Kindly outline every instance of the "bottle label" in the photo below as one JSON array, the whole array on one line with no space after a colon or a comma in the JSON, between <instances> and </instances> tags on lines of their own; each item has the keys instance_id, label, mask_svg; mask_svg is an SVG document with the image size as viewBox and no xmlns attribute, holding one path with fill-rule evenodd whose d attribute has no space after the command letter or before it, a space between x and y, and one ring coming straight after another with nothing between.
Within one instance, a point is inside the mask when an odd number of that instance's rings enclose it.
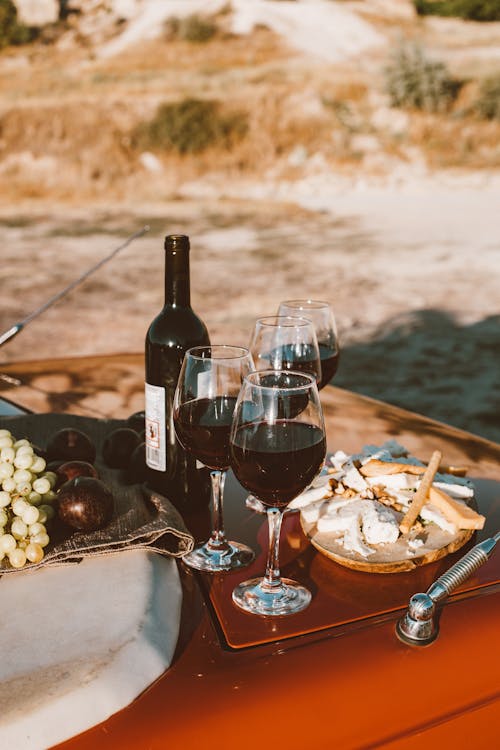
<instances>
[{"instance_id":1,"label":"bottle label","mask_svg":"<svg viewBox=\"0 0 500 750\"><path fill-rule=\"evenodd\" d=\"M160 386L156 386L145 383L145 433L146 455L146 464L151 468L160 471L166 471L166 454L165 395L165 389Z\"/></svg>"}]
</instances>

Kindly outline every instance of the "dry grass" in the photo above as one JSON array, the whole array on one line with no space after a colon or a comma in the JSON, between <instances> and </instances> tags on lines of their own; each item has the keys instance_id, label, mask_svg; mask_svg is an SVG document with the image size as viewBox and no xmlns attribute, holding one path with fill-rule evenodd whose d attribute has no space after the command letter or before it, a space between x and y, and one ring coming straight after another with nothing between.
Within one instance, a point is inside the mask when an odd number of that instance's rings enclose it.
<instances>
[{"instance_id":1,"label":"dry grass","mask_svg":"<svg viewBox=\"0 0 500 750\"><path fill-rule=\"evenodd\" d=\"M4 52L0 69L0 198L8 202L37 197L77 202L90 199L173 198L181 182L216 173L224 181L244 176L261 177L270 169L277 169L283 177L302 177L311 157L319 154L326 168L354 173L361 168L363 175L382 174L393 159L408 159L408 148L417 148L432 167L492 168L498 165L499 126L465 114L478 88L469 83L451 115L425 115L410 113L407 134L371 125L373 115L384 101L380 74L385 60L380 54L367 66L338 65L326 66L290 51L284 41L265 28L257 28L249 38L221 34L203 44L163 39L149 42L146 56L142 43L110 59L98 59L83 45L61 46L34 45L28 49ZM136 125L151 118L161 103L179 101L186 97L207 98L222 102L223 107L248 114L247 136L228 149L210 148L195 156L157 153L163 169L161 174L148 173L139 161L140 153L133 148L131 136ZM356 135L372 135L378 153L365 153ZM445 38L425 21L418 24L417 34ZM298 146L304 151L303 166L288 161Z\"/></svg>"}]
</instances>

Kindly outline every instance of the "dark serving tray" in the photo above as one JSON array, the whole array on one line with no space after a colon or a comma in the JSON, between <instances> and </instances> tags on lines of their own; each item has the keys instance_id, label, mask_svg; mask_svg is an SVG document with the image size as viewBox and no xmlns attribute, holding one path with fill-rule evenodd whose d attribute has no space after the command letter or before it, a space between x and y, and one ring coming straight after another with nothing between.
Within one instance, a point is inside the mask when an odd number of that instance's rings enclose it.
<instances>
[{"instance_id":1,"label":"dark serving tray","mask_svg":"<svg viewBox=\"0 0 500 750\"><path fill-rule=\"evenodd\" d=\"M388 574L365 573L344 568L314 549L304 535L300 526L298 513L286 514L282 527L280 558L282 575L301 581L312 591L313 597L310 606L302 612L291 616L264 617L247 614L234 605L231 598L232 589L241 581L263 574L265 568L268 536L266 518L247 510L244 504L246 493L229 472L224 503L227 534L233 539L246 542L256 551L256 559L252 565L241 571L213 576L202 574L201 579L226 645L236 650L333 628L357 626L406 607L412 594L426 590L438 576L444 572L476 543L494 534L500 527L500 481L471 476L475 489L479 510L487 519L484 529L475 533L470 541L461 550L442 559L409 572ZM458 589L455 596L472 596L487 592L486 588L500 583L500 555L495 555Z\"/></svg>"}]
</instances>

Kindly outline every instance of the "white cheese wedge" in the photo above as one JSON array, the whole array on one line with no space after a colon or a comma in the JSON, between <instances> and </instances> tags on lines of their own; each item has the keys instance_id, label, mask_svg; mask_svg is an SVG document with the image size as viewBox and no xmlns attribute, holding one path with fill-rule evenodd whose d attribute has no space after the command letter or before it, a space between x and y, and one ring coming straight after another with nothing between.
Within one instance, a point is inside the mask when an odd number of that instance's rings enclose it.
<instances>
[{"instance_id":1,"label":"white cheese wedge","mask_svg":"<svg viewBox=\"0 0 500 750\"><path fill-rule=\"evenodd\" d=\"M462 484L457 484L449 482L434 481L432 486L443 491L452 497L458 499L464 499L474 497L474 491L472 487Z\"/></svg>"},{"instance_id":2,"label":"white cheese wedge","mask_svg":"<svg viewBox=\"0 0 500 750\"><path fill-rule=\"evenodd\" d=\"M398 538L399 534L399 528L398 521L394 512L389 508L385 507L377 502L372 502L363 509L361 517L362 531L365 539L368 544L379 544L395 542Z\"/></svg>"},{"instance_id":3,"label":"white cheese wedge","mask_svg":"<svg viewBox=\"0 0 500 750\"><path fill-rule=\"evenodd\" d=\"M443 513L436 507L430 503L426 503L422 508L419 515L424 520L433 522L443 530L453 534L457 532L457 526L453 523L447 520Z\"/></svg>"},{"instance_id":4,"label":"white cheese wedge","mask_svg":"<svg viewBox=\"0 0 500 750\"><path fill-rule=\"evenodd\" d=\"M319 487L308 489L299 495L291 501L288 507L290 509L301 509L319 500L324 499L332 494L328 483Z\"/></svg>"},{"instance_id":5,"label":"white cheese wedge","mask_svg":"<svg viewBox=\"0 0 500 750\"><path fill-rule=\"evenodd\" d=\"M328 504L327 510L318 518L317 525L318 532L342 532L347 530L354 519L358 525L363 507L363 503L370 502L368 501L343 499L343 501L336 502L332 501Z\"/></svg>"},{"instance_id":6,"label":"white cheese wedge","mask_svg":"<svg viewBox=\"0 0 500 750\"><path fill-rule=\"evenodd\" d=\"M349 460L350 457L344 452L339 450L334 453L330 458L330 462L335 469L341 469L345 462Z\"/></svg>"},{"instance_id":7,"label":"white cheese wedge","mask_svg":"<svg viewBox=\"0 0 500 750\"><path fill-rule=\"evenodd\" d=\"M365 558L366 558L375 553L375 550L364 544L359 523L359 517L353 517L349 525L344 534L343 541L343 545L346 550L356 552Z\"/></svg>"},{"instance_id":8,"label":"white cheese wedge","mask_svg":"<svg viewBox=\"0 0 500 750\"><path fill-rule=\"evenodd\" d=\"M319 519L322 507L325 502L324 500L319 500L306 506L301 509L301 515L305 522L309 524L317 523L318 519Z\"/></svg>"},{"instance_id":9,"label":"white cheese wedge","mask_svg":"<svg viewBox=\"0 0 500 750\"><path fill-rule=\"evenodd\" d=\"M369 486L383 485L389 489L395 490L412 489L416 487L416 482L418 481L414 475L403 473L397 473L399 474L385 475L380 475L372 477L366 477L366 480Z\"/></svg>"},{"instance_id":10,"label":"white cheese wedge","mask_svg":"<svg viewBox=\"0 0 500 750\"><path fill-rule=\"evenodd\" d=\"M367 483L354 465L348 464L345 468L345 473L342 479L342 483L346 486L353 489L357 492L361 492L368 487Z\"/></svg>"}]
</instances>

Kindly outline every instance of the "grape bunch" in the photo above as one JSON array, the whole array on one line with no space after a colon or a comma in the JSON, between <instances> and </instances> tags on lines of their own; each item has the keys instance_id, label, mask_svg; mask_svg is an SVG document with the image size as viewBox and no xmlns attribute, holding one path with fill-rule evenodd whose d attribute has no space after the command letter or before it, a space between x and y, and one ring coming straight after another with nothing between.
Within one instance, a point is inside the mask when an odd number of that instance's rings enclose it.
<instances>
[{"instance_id":1,"label":"grape bunch","mask_svg":"<svg viewBox=\"0 0 500 750\"><path fill-rule=\"evenodd\" d=\"M44 558L44 549L50 542L46 524L56 514L52 504L56 496L54 489L58 476L53 472L46 471L46 462L43 457L36 455L33 445L26 439L17 440L8 429L0 429L0 563L5 557L13 568L22 568L27 562L38 563Z\"/></svg>"}]
</instances>

